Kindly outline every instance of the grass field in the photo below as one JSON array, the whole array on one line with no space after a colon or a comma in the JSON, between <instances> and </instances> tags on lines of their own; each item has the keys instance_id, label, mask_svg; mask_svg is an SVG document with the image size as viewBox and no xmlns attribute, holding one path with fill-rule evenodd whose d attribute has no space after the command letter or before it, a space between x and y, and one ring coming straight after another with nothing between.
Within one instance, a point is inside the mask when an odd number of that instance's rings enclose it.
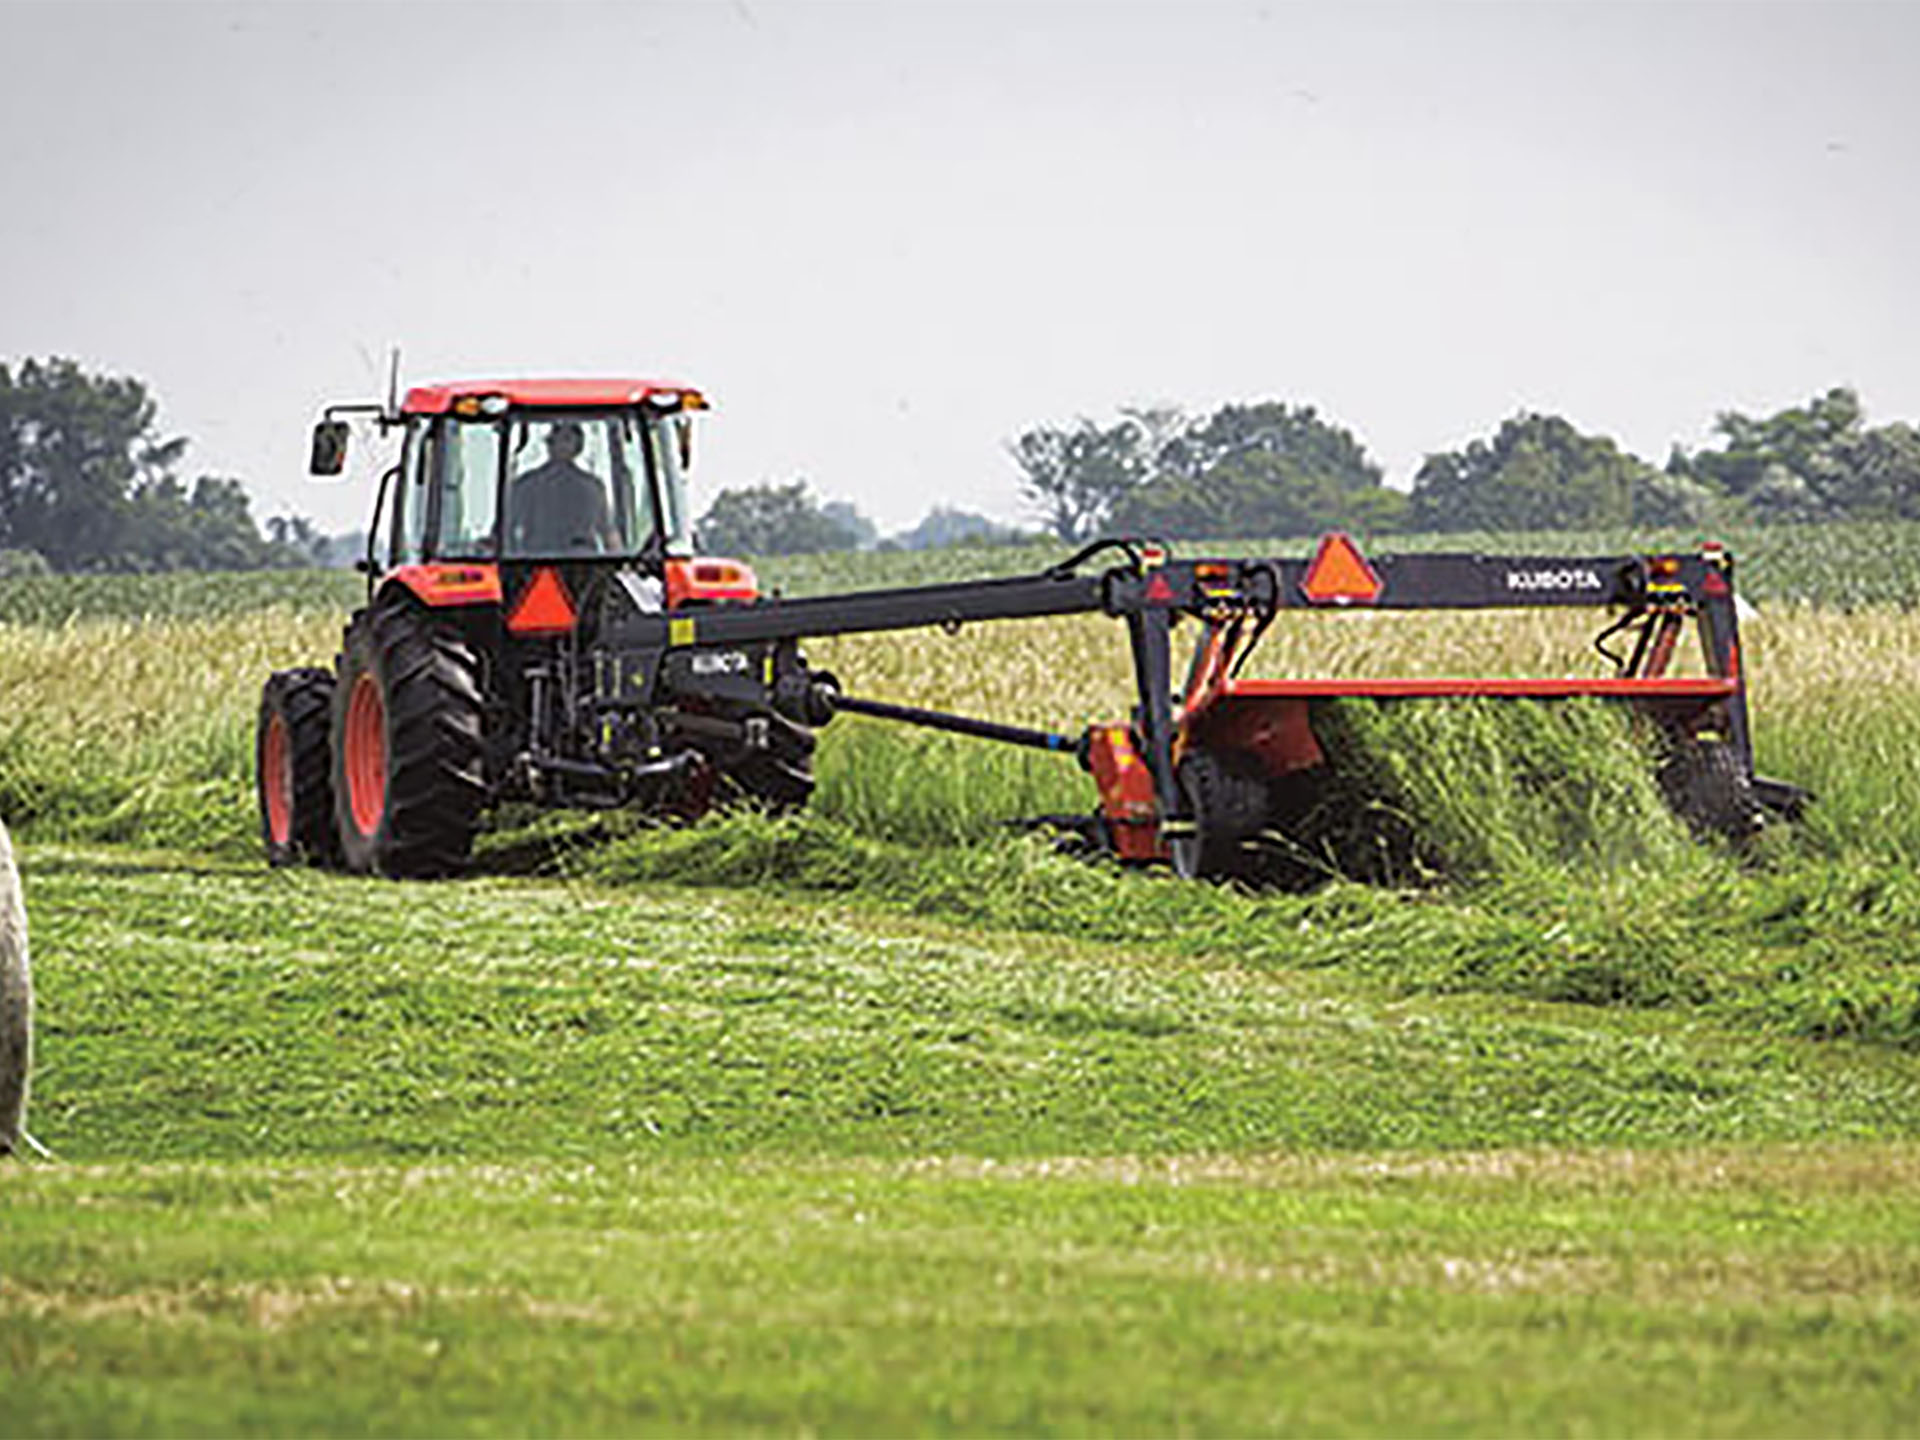
<instances>
[{"instance_id":1,"label":"grass field","mask_svg":"<svg viewBox=\"0 0 1920 1440\"><path fill-rule=\"evenodd\" d=\"M958 928L850 904L749 892L489 878L435 886L372 884L117 848L42 847L31 863L46 1019L40 1124L63 1163L0 1171L0 1428L9 1433L468 1433L693 1431L1900 1433L1916 1416L1920 1058L1896 1048L1784 1041L1685 1014L1406 994L1380 976L1240 965L1232 956Z\"/></svg>"},{"instance_id":2,"label":"grass field","mask_svg":"<svg viewBox=\"0 0 1920 1440\"><path fill-rule=\"evenodd\" d=\"M1071 764L842 721L825 732L816 811L663 830L616 819L509 817L469 880L416 886L259 865L250 790L253 704L268 669L331 658L343 615L307 578L154 604L112 588L57 616L0 593L1 803L26 865L41 1013L33 1125L58 1162L0 1165L0 1433L761 1433L1900 1434L1920 1431L1920 743L1920 620L1902 608L1768 603L1747 630L1762 767L1819 792L1809 822L1744 859L1688 841L1654 801L1632 741L1595 711L1427 707L1360 715L1436 843L1436 874L1259 896L1067 859L998 825L1005 816L1090 803ZM1111 623L1059 621L811 646L857 691L1062 728L1125 709L1126 653ZM1261 661L1272 673L1577 670L1585 627L1353 616L1278 634Z\"/></svg>"}]
</instances>

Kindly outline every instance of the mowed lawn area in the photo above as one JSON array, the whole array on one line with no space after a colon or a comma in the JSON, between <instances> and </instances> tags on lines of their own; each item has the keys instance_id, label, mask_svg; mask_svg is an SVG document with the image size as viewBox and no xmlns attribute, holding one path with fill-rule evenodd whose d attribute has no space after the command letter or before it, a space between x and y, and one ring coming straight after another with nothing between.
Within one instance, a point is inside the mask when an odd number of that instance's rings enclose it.
<instances>
[{"instance_id":1,"label":"mowed lawn area","mask_svg":"<svg viewBox=\"0 0 1920 1440\"><path fill-rule=\"evenodd\" d=\"M58 1162L0 1165L0 1434L1181 1433L1902 1434L1920 1429L1920 1058L1903 1046L1806 1039L1700 1012L1411 991L1372 966L1294 966L1276 935L1257 964L1227 944L1114 943L933 920L902 907L783 890L492 876L425 886L376 882L171 851L32 841L23 845L41 1010L34 1127Z\"/></svg>"}]
</instances>

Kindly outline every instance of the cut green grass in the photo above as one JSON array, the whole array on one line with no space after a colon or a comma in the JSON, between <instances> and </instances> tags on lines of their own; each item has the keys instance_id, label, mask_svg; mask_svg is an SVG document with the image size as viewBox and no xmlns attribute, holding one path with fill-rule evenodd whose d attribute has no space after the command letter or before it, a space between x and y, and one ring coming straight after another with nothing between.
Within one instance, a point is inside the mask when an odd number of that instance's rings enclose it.
<instances>
[{"instance_id":1,"label":"cut green grass","mask_svg":"<svg viewBox=\"0 0 1920 1440\"><path fill-rule=\"evenodd\" d=\"M1870 861L1818 862L1791 855L1751 869L1708 851L1688 856L1675 871L1647 865L1583 871L1540 866L1466 887L1408 890L1336 882L1307 895L1257 894L1062 856L1034 839L931 849L874 841L817 818L738 815L683 829L550 822L558 850L549 859L566 873L623 890L665 884L843 896L853 903L984 927L1073 937L1176 956L1225 955L1244 967L1363 974L1400 993L1478 993L1691 1013L1764 1035L1862 1039L1920 1050L1920 981L1911 941L1920 917L1920 879L1904 866Z\"/></svg>"},{"instance_id":2,"label":"cut green grass","mask_svg":"<svg viewBox=\"0 0 1920 1440\"><path fill-rule=\"evenodd\" d=\"M1431 933L1398 934L1375 893L1351 887L1343 920L1332 896L1279 913L1240 901L1253 948L1216 924L1131 945L952 925L797 895L503 879L404 885L114 850L32 849L26 853L41 1027L34 1131L68 1160L308 1157L485 1159L767 1153L1020 1155L1209 1149L1463 1147L1550 1143L1660 1143L1920 1134L1920 1058L1896 1050L1787 1041L1765 1029L1671 1014L1414 993L1392 961L1416 967ZM1551 964L1556 947L1501 915L1472 940L1482 955ZM1114 893L1158 888L1116 875ZM1232 900L1203 886L1179 893Z\"/></svg>"},{"instance_id":3,"label":"cut green grass","mask_svg":"<svg viewBox=\"0 0 1920 1440\"><path fill-rule=\"evenodd\" d=\"M180 1165L0 1171L0 1431L48 1435L686 1433L1865 1435L1910 1433L1920 1415L1920 1252L1911 1203L1920 1163L1911 1145L1688 1153L1504 1151L1442 1157L1120 1156L995 1163L974 1159L675 1161L485 1166Z\"/></svg>"},{"instance_id":4,"label":"cut green grass","mask_svg":"<svg viewBox=\"0 0 1920 1440\"><path fill-rule=\"evenodd\" d=\"M43 1028L35 1126L61 1163L0 1168L0 1434L1198 1433L1887 1434L1920 1422L1919 1057L1884 1048L1785 1040L1669 1013L1408 993L1360 964L1299 971L1273 951L1248 965L1224 932L1132 945L953 925L820 895L504 877L396 885L120 848L25 847ZM1309 950L1343 905L1387 899L1353 886L1291 912ZM1177 893L1250 904L1202 886Z\"/></svg>"}]
</instances>

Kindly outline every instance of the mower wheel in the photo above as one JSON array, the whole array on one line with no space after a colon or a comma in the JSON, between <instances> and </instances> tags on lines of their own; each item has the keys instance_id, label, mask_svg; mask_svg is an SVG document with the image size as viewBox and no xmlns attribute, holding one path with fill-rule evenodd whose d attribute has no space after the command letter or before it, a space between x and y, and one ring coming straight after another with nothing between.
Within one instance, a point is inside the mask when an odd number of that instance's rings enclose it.
<instances>
[{"instance_id":1,"label":"mower wheel","mask_svg":"<svg viewBox=\"0 0 1920 1440\"><path fill-rule=\"evenodd\" d=\"M811 761L817 742L812 730L773 711L764 713L768 724L768 748L749 752L725 774L728 786L738 797L780 814L804 809L816 785Z\"/></svg>"},{"instance_id":2,"label":"mower wheel","mask_svg":"<svg viewBox=\"0 0 1920 1440\"><path fill-rule=\"evenodd\" d=\"M390 601L359 613L347 629L333 709L332 777L336 823L343 861L350 871L422 878L456 872L465 866L487 796L483 753L482 701L477 656L462 636L409 601Z\"/></svg>"},{"instance_id":3,"label":"mower wheel","mask_svg":"<svg viewBox=\"0 0 1920 1440\"><path fill-rule=\"evenodd\" d=\"M1766 824L1766 812L1733 746L1689 737L1675 740L1660 767L1657 777L1667 802L1698 837L1718 835L1737 845L1750 841Z\"/></svg>"},{"instance_id":4,"label":"mower wheel","mask_svg":"<svg viewBox=\"0 0 1920 1440\"><path fill-rule=\"evenodd\" d=\"M330 730L335 678L331 670L310 667L272 673L263 687L256 734L256 785L262 836L269 863L278 866L300 863L330 866L340 861L332 798Z\"/></svg>"},{"instance_id":5,"label":"mower wheel","mask_svg":"<svg viewBox=\"0 0 1920 1440\"><path fill-rule=\"evenodd\" d=\"M1267 824L1272 803L1271 782L1258 758L1243 751L1192 749L1179 761L1175 778L1192 819L1192 831L1169 839L1169 850L1174 869L1183 878L1250 878L1258 869L1258 861L1246 846Z\"/></svg>"}]
</instances>

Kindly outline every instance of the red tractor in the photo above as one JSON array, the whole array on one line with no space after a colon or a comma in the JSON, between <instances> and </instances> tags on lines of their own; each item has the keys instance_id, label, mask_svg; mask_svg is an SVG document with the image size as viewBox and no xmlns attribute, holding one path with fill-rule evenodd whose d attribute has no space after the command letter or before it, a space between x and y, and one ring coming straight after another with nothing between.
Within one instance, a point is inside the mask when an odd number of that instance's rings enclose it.
<instances>
[{"instance_id":1,"label":"red tractor","mask_svg":"<svg viewBox=\"0 0 1920 1440\"><path fill-rule=\"evenodd\" d=\"M301 860L396 875L440 875L463 867L485 809L510 798L571 805L644 804L694 815L726 791L782 808L804 804L812 789L812 731L749 697L717 693L643 714L627 706L595 708L584 693L635 679L606 671L624 658L595 644L607 619L755 601L756 576L740 562L695 558L690 544L684 473L691 461L691 423L706 402L695 388L665 381L620 379L475 382L414 387L398 406L330 406L314 435L311 471L334 476L344 469L351 412L374 412L383 430L400 432L399 463L382 477L369 536L367 603L352 616L334 667L280 671L267 680L260 709L256 765L264 840L273 863Z\"/></svg>"}]
</instances>

